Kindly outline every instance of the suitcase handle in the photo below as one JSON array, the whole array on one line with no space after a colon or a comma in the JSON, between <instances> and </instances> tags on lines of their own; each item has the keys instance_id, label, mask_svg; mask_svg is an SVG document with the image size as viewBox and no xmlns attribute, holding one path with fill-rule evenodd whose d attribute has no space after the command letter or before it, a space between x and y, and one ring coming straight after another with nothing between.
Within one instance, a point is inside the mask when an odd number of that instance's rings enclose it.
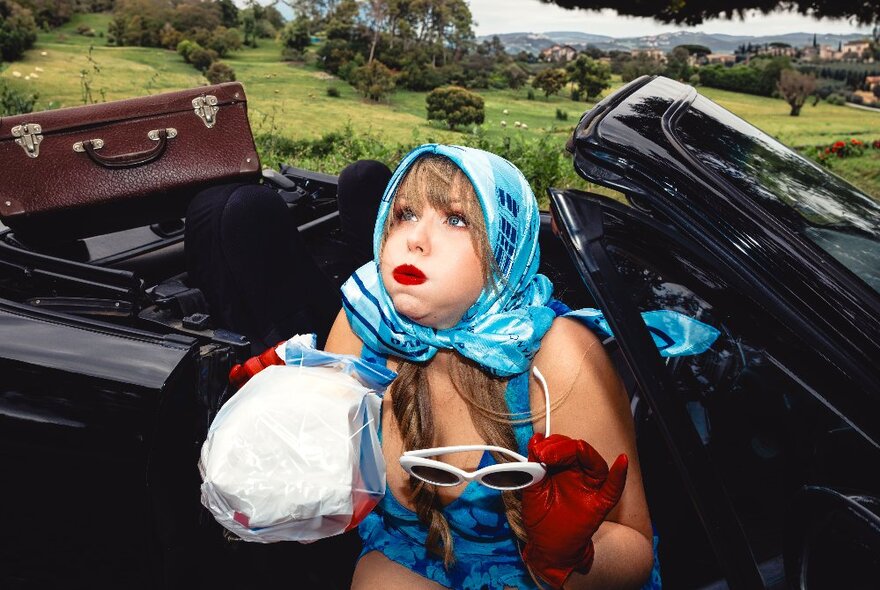
<instances>
[{"instance_id":1,"label":"suitcase handle","mask_svg":"<svg viewBox=\"0 0 880 590\"><path fill-rule=\"evenodd\" d=\"M130 168L140 166L154 161L163 155L167 145L167 139L176 137L176 129L159 129L148 132L148 137L158 143L148 150L113 156L103 156L98 154L96 148L92 143L96 140L82 141L82 148L92 161L101 166L112 169ZM102 141L98 147L104 146Z\"/></svg>"}]
</instances>

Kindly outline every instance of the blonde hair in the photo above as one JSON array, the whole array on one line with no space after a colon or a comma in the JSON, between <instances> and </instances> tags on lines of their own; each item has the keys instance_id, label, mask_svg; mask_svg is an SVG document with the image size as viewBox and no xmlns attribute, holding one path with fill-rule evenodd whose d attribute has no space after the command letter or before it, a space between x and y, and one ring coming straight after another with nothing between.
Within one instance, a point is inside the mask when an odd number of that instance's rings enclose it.
<instances>
[{"instance_id":1,"label":"blonde hair","mask_svg":"<svg viewBox=\"0 0 880 590\"><path fill-rule=\"evenodd\" d=\"M460 211L468 222L475 250L482 264L485 283L498 289L499 275L491 248L481 205L471 182L462 170L446 157L429 155L415 161L397 187L391 209L386 219L380 251L396 218L395 212L398 198L417 212L426 205L441 211ZM510 449L518 448L512 425L527 423L539 418L562 403L570 391L561 396L550 408L535 414L512 415L507 406L505 396L507 380L493 376L475 362L456 353L452 355L449 371L452 384L467 405L470 417L477 431L487 444ZM394 382L392 410L403 440L404 449L420 449L435 446L435 433L426 365L402 359L398 367L398 375ZM436 487L411 476L408 483L419 520L428 528L426 548L442 559L447 567L454 561L452 536ZM502 494L506 518L514 534L522 541L527 540L522 518L520 493L505 490ZM498 463L505 461L503 456L492 453Z\"/></svg>"}]
</instances>

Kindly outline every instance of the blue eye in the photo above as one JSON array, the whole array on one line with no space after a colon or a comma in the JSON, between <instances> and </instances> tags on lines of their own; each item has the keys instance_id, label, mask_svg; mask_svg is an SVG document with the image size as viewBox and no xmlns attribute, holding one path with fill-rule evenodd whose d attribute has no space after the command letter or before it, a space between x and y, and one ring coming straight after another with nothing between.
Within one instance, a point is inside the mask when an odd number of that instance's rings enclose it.
<instances>
[{"instance_id":1,"label":"blue eye","mask_svg":"<svg viewBox=\"0 0 880 590\"><path fill-rule=\"evenodd\" d=\"M409 208L404 208L400 210L397 216L399 220L404 221L415 221L418 219L415 213Z\"/></svg>"},{"instance_id":2,"label":"blue eye","mask_svg":"<svg viewBox=\"0 0 880 590\"><path fill-rule=\"evenodd\" d=\"M447 224L454 227L467 227L468 223L462 215L458 214L450 214L447 218Z\"/></svg>"}]
</instances>

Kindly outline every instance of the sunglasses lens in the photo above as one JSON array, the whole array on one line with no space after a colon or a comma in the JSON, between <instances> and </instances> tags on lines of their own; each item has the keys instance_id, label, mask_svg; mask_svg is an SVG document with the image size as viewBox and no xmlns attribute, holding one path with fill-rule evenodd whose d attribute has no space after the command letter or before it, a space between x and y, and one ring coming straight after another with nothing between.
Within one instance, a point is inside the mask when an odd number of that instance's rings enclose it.
<instances>
[{"instance_id":1,"label":"sunglasses lens","mask_svg":"<svg viewBox=\"0 0 880 590\"><path fill-rule=\"evenodd\" d=\"M522 471L509 470L511 471L498 471L487 474L481 478L483 483L496 488L505 489L512 489L524 486L528 484L533 480L533 476L529 473Z\"/></svg>"},{"instance_id":2,"label":"sunglasses lens","mask_svg":"<svg viewBox=\"0 0 880 590\"><path fill-rule=\"evenodd\" d=\"M433 484L442 485L453 485L460 482L459 477L453 473L440 469L432 467L420 465L415 465L410 468L411 473L418 478Z\"/></svg>"}]
</instances>

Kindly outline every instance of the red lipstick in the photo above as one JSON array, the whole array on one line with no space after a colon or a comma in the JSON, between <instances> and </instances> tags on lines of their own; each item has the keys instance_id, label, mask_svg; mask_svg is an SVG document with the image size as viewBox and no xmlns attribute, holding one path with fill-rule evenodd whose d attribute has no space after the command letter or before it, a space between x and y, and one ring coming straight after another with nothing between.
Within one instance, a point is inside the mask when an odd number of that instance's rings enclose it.
<instances>
[{"instance_id":1,"label":"red lipstick","mask_svg":"<svg viewBox=\"0 0 880 590\"><path fill-rule=\"evenodd\" d=\"M422 271L414 266L405 264L397 267L392 271L393 278L399 283L405 285L418 285L424 283L426 279L426 277Z\"/></svg>"}]
</instances>

